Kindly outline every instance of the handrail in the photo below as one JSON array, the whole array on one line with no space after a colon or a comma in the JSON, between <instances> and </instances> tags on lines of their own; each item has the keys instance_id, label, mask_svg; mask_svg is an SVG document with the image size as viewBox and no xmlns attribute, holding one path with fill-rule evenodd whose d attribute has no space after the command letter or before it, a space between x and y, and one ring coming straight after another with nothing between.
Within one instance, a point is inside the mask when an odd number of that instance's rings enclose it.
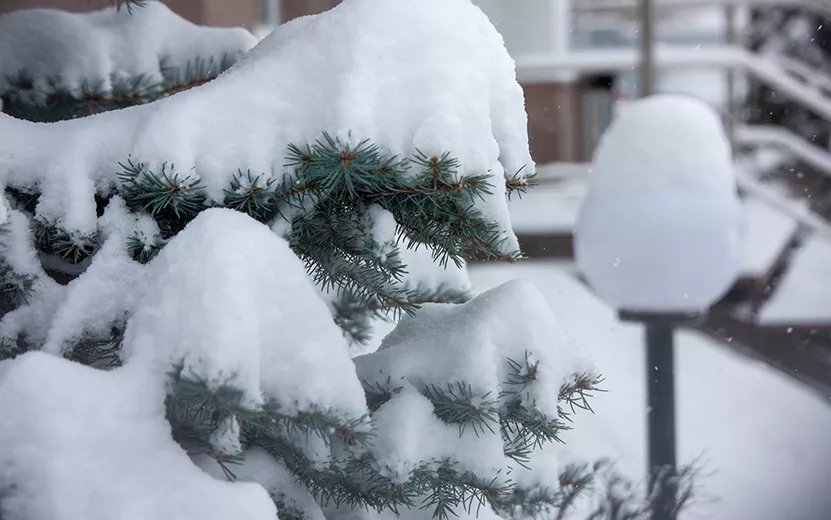
<instances>
[{"instance_id":1,"label":"handrail","mask_svg":"<svg viewBox=\"0 0 831 520\"><path fill-rule=\"evenodd\" d=\"M740 6L744 5L763 6L788 6L799 5L811 10L828 13L830 7L820 0L657 0L655 3L657 8L683 8L725 6ZM598 12L615 12L628 11L637 7L639 0L582 0L575 2L572 8L575 13Z\"/></svg>"},{"instance_id":2,"label":"handrail","mask_svg":"<svg viewBox=\"0 0 831 520\"><path fill-rule=\"evenodd\" d=\"M817 146L811 144L798 135L784 127L772 125L743 125L735 128L735 138L739 144L759 146L772 146L786 150L825 175L831 177L831 153Z\"/></svg>"},{"instance_id":3,"label":"handrail","mask_svg":"<svg viewBox=\"0 0 831 520\"><path fill-rule=\"evenodd\" d=\"M658 67L712 67L743 70L751 74L825 119L831 122L831 92L827 93L816 85L802 80L779 63L786 63L786 59L765 57L738 46L725 46L697 48L662 46L655 49L655 61ZM588 73L608 73L629 71L638 66L640 57L636 49L580 50L561 55L543 54L529 54L516 59L518 79L524 83L547 83L567 72Z\"/></svg>"}]
</instances>

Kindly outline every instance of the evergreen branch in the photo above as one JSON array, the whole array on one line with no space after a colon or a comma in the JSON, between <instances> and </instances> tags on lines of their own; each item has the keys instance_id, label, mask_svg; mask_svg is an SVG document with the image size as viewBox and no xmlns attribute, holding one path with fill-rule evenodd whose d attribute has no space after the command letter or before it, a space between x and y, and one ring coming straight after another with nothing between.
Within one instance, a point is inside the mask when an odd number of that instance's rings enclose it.
<instances>
[{"instance_id":1,"label":"evergreen branch","mask_svg":"<svg viewBox=\"0 0 831 520\"><path fill-rule=\"evenodd\" d=\"M507 379L504 384L506 388L503 392L504 395L509 395L518 396L526 390L527 386L536 381L539 366L539 362L533 357L531 352L525 350L523 362L519 362L511 358L506 358L506 362L509 370Z\"/></svg>"},{"instance_id":2,"label":"evergreen branch","mask_svg":"<svg viewBox=\"0 0 831 520\"><path fill-rule=\"evenodd\" d=\"M293 414L284 414L279 403L270 400L257 409L251 409L244 404L244 394L240 389L224 384L211 387L194 375L185 374L182 366L177 366L170 374L170 398L168 404L168 414L176 424L190 424L190 441L197 440L199 435L208 435L214 431L222 418L233 415L244 425L275 435L315 435L328 443L332 440L337 440L347 446L366 445L369 441L370 433L366 426L367 418L361 418L345 421L329 412L312 410Z\"/></svg>"},{"instance_id":3,"label":"evergreen branch","mask_svg":"<svg viewBox=\"0 0 831 520\"><path fill-rule=\"evenodd\" d=\"M364 303L359 297L348 291L342 291L340 297L332 303L333 317L336 324L341 328L351 345L364 345L372 338L372 320L385 320L389 318L383 311L380 304L374 300Z\"/></svg>"},{"instance_id":4,"label":"evergreen branch","mask_svg":"<svg viewBox=\"0 0 831 520\"><path fill-rule=\"evenodd\" d=\"M12 359L31 350L32 348L19 338L15 340L5 337L0 338L0 362Z\"/></svg>"},{"instance_id":5,"label":"evergreen branch","mask_svg":"<svg viewBox=\"0 0 831 520\"><path fill-rule=\"evenodd\" d=\"M575 413L578 409L593 412L588 399L593 392L605 392L600 386L604 380L601 376L597 376L584 373L575 375L572 382L562 385L559 392L558 403L564 403L570 408L566 411L561 405L559 408L559 414L560 418L570 420L570 416Z\"/></svg>"},{"instance_id":6,"label":"evergreen branch","mask_svg":"<svg viewBox=\"0 0 831 520\"><path fill-rule=\"evenodd\" d=\"M325 290L332 288L351 298L362 307L374 301L383 311L402 312L413 312L417 306L409 302L409 293L396 285L404 271L404 267L395 251L382 257L378 255L379 247L369 235L365 212L360 208L352 208L341 206L321 206L309 214L294 220L289 242L297 255L306 262L307 269L315 282Z\"/></svg>"},{"instance_id":7,"label":"evergreen branch","mask_svg":"<svg viewBox=\"0 0 831 520\"><path fill-rule=\"evenodd\" d=\"M180 67L169 66L167 58L161 58L160 64L163 80L158 80L144 73L126 77L114 74L110 77L109 88L105 88L106 82L102 79L97 81L85 80L79 85L66 85L61 77L32 78L24 69L8 76L9 90L1 93L4 111L16 118L37 122L52 122L77 118L108 111L149 103L207 83L229 68L236 60L237 56L225 55L218 60L197 58L187 61Z\"/></svg>"},{"instance_id":8,"label":"evergreen branch","mask_svg":"<svg viewBox=\"0 0 831 520\"><path fill-rule=\"evenodd\" d=\"M421 509L433 508L433 518L445 520L451 515L456 516L455 509L461 507L470 512L474 504L496 508L500 499L507 494L510 488L507 484L500 484L497 476L489 480L477 476L470 472L459 472L451 460L444 460L436 471L425 470L413 472L410 481L419 489L422 496L426 496L421 505Z\"/></svg>"},{"instance_id":9,"label":"evergreen branch","mask_svg":"<svg viewBox=\"0 0 831 520\"><path fill-rule=\"evenodd\" d=\"M376 412L382 405L389 401L392 397L400 392L404 387L393 385L391 378L388 376L386 381L382 384L377 382L370 384L365 381L361 381L363 386L366 397L368 410L372 413Z\"/></svg>"},{"instance_id":10,"label":"evergreen branch","mask_svg":"<svg viewBox=\"0 0 831 520\"><path fill-rule=\"evenodd\" d=\"M28 304L33 293L33 285L36 278L31 275L26 275L15 272L8 263L0 259L0 317L17 308Z\"/></svg>"},{"instance_id":11,"label":"evergreen branch","mask_svg":"<svg viewBox=\"0 0 831 520\"><path fill-rule=\"evenodd\" d=\"M103 338L97 338L87 337L77 342L72 348L68 349L64 355L65 358L85 365L100 369L110 369L119 367L122 363L121 352L123 342L124 328L126 324L126 319L125 322L113 327L110 332L109 337Z\"/></svg>"},{"instance_id":12,"label":"evergreen branch","mask_svg":"<svg viewBox=\"0 0 831 520\"><path fill-rule=\"evenodd\" d=\"M418 305L429 303L442 304L463 304L471 300L471 294L469 290L454 287L444 284L442 284L435 288L426 288L420 285L413 289L409 289L410 293L410 301Z\"/></svg>"},{"instance_id":13,"label":"evergreen branch","mask_svg":"<svg viewBox=\"0 0 831 520\"><path fill-rule=\"evenodd\" d=\"M277 200L276 194L272 191L273 179L264 179L263 175L254 176L249 169L245 174L240 169L231 180L230 189L225 189L224 206L247 214L256 220L265 223L271 220L276 216L277 208L276 204Z\"/></svg>"},{"instance_id":14,"label":"evergreen branch","mask_svg":"<svg viewBox=\"0 0 831 520\"><path fill-rule=\"evenodd\" d=\"M14 208L26 213L30 215L34 215L35 211L40 195L39 193L18 188L6 187L5 192Z\"/></svg>"},{"instance_id":15,"label":"evergreen branch","mask_svg":"<svg viewBox=\"0 0 831 520\"><path fill-rule=\"evenodd\" d=\"M149 169L146 164L135 163L129 158L125 164L119 163L122 169L118 176L121 186L120 192L128 206L135 211L146 211L156 218L166 222L160 222L160 228L177 232L199 212L205 208L206 198L201 179L197 176L186 175L181 177L172 164L162 163L160 172L156 173Z\"/></svg>"},{"instance_id":16,"label":"evergreen branch","mask_svg":"<svg viewBox=\"0 0 831 520\"><path fill-rule=\"evenodd\" d=\"M41 219L36 218L34 224L34 240L38 249L47 254L55 255L75 266L80 264L91 257L97 248L99 238L97 234L90 235L49 226Z\"/></svg>"},{"instance_id":17,"label":"evergreen branch","mask_svg":"<svg viewBox=\"0 0 831 520\"><path fill-rule=\"evenodd\" d=\"M144 264L150 262L159 253L166 243L162 237L157 235L148 238L142 231L136 231L127 239L126 246L127 252L134 261Z\"/></svg>"},{"instance_id":18,"label":"evergreen branch","mask_svg":"<svg viewBox=\"0 0 831 520\"><path fill-rule=\"evenodd\" d=\"M137 7L144 7L146 4L146 0L110 0L111 3L115 3L117 9L119 10L124 6L131 15L133 10L133 9Z\"/></svg>"},{"instance_id":19,"label":"evergreen branch","mask_svg":"<svg viewBox=\"0 0 831 520\"><path fill-rule=\"evenodd\" d=\"M562 443L558 433L569 428L565 421L570 421L570 416L578 409L592 411L588 399L594 391L602 391L597 386L602 382L602 378L588 374L579 374L574 376L572 381L561 386L558 396L558 418L551 418L534 408L528 409L523 403L522 396L537 379L539 370L539 362L527 350L522 361L506 358L508 373L500 398L506 401L500 410L500 429L505 447L505 455L523 466L528 463L531 453L546 443L554 441Z\"/></svg>"},{"instance_id":20,"label":"evergreen branch","mask_svg":"<svg viewBox=\"0 0 831 520\"><path fill-rule=\"evenodd\" d=\"M429 156L418 150L412 158L403 160L383 154L378 147L364 140L355 146L343 144L327 133L312 146L290 145L286 166L294 169L295 177L304 185L313 185L321 203L356 205L376 202L391 212L410 242L410 246L423 243L434 250L435 257L444 264L450 259L460 265L462 259L476 255L514 261L520 253L503 254L500 247L505 240L496 224L484 220L473 206L473 201L491 192L492 185L487 175L460 176L458 162L447 153L437 156ZM415 174L408 174L411 167L419 171Z\"/></svg>"},{"instance_id":21,"label":"evergreen branch","mask_svg":"<svg viewBox=\"0 0 831 520\"><path fill-rule=\"evenodd\" d=\"M524 166L512 176L506 180L506 191L509 199L515 194L520 198L527 193L527 190L537 185L537 177L535 173L525 176L521 174L525 167Z\"/></svg>"},{"instance_id":22,"label":"evergreen branch","mask_svg":"<svg viewBox=\"0 0 831 520\"><path fill-rule=\"evenodd\" d=\"M471 427L476 435L484 434L486 429L491 433L496 433L491 425L499 425L498 401L489 398L489 393L478 397L470 385L460 382L448 384L444 389L434 385L429 385L422 389L422 393L433 405L435 415L445 423L458 425L460 437L462 436L467 427Z\"/></svg>"},{"instance_id":23,"label":"evergreen branch","mask_svg":"<svg viewBox=\"0 0 831 520\"><path fill-rule=\"evenodd\" d=\"M664 485L669 478L676 488L675 508L669 513L669 518L679 518L681 514L692 506L700 493L698 486L699 479L702 468L699 459L679 469L675 475L662 475L644 491L641 486L622 475L607 459L595 463L593 472L596 482L594 492L596 506L586 520L650 520L655 503L659 498L655 484Z\"/></svg>"},{"instance_id":24,"label":"evergreen branch","mask_svg":"<svg viewBox=\"0 0 831 520\"><path fill-rule=\"evenodd\" d=\"M92 236L60 230L53 235L50 242L52 249L57 255L71 263L76 265L91 257L97 244L97 236Z\"/></svg>"},{"instance_id":25,"label":"evergreen branch","mask_svg":"<svg viewBox=\"0 0 831 520\"><path fill-rule=\"evenodd\" d=\"M9 253L7 243L12 232L8 222L0 225L0 317L18 308L28 304L33 294L34 284L37 278L33 275L20 273L15 270L7 259ZM0 358L4 357L0 353Z\"/></svg>"}]
</instances>

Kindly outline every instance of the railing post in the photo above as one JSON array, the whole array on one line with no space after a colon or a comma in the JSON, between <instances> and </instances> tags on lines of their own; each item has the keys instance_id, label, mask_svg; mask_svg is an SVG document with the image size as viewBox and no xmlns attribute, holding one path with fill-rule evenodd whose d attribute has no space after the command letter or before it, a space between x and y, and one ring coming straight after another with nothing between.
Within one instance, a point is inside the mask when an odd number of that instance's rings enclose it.
<instances>
[{"instance_id":1,"label":"railing post","mask_svg":"<svg viewBox=\"0 0 831 520\"><path fill-rule=\"evenodd\" d=\"M654 34L655 24L655 13L653 0L640 0L639 9L639 17L641 21L640 38L640 43L641 61L639 74L640 88L640 97L645 97L653 94L655 86Z\"/></svg>"},{"instance_id":2,"label":"railing post","mask_svg":"<svg viewBox=\"0 0 831 520\"><path fill-rule=\"evenodd\" d=\"M726 124L729 141L735 157L737 143L737 128L740 123L740 111L736 97L736 77L737 73L735 65L727 67L727 120ZM736 6L730 2L725 8L725 40L726 44L732 47L738 45L739 41L736 24Z\"/></svg>"}]
</instances>

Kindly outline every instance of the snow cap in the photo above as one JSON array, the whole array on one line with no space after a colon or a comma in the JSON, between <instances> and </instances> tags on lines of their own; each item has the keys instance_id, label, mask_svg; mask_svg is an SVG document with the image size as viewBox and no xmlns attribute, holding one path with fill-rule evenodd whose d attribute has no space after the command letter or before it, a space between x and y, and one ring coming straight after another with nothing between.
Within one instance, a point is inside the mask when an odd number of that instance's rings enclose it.
<instances>
[{"instance_id":1,"label":"snow cap","mask_svg":"<svg viewBox=\"0 0 831 520\"><path fill-rule=\"evenodd\" d=\"M349 355L346 341L316 289L306 274L305 268L283 239L273 234L268 227L239 212L226 209L210 209L203 212L172 240L150 264L152 285L128 324L124 342L129 364L149 365L155 373L164 376L175 366L182 365L184 375L216 386L229 385L244 392L245 404L254 407L266 400L276 401L286 414L313 410L328 411L345 419L357 419L366 413L364 393Z\"/></svg>"},{"instance_id":2,"label":"snow cap","mask_svg":"<svg viewBox=\"0 0 831 520\"><path fill-rule=\"evenodd\" d=\"M593 160L592 190L608 190L654 188L670 185L713 191L735 190L735 182L731 148L718 113L704 102L690 96L661 94L624 104L601 140Z\"/></svg>"},{"instance_id":3,"label":"snow cap","mask_svg":"<svg viewBox=\"0 0 831 520\"><path fill-rule=\"evenodd\" d=\"M741 203L736 190L731 151L717 113L702 102L690 97L674 95L660 95L637 101L624 108L605 135L595 156L593 176L588 195L582 203L575 227L575 256L579 267L592 286L604 300L620 309L645 312L703 312L731 287L740 269L742 256L741 247L744 220Z\"/></svg>"},{"instance_id":4,"label":"snow cap","mask_svg":"<svg viewBox=\"0 0 831 520\"><path fill-rule=\"evenodd\" d=\"M464 384L481 400L495 400L504 405L518 397L527 409L538 411L552 418L558 416L558 399L561 386L571 381L576 373L592 373L592 366L579 345L569 337L537 288L531 282L516 280L487 291L464 305L427 304L416 314L402 319L394 331L384 339L379 351L355 358L358 375L366 384L382 387L390 380L403 389L373 415L374 431L378 434L372 452L391 479L405 478L425 460L441 461L451 457L464 469L481 476L491 475L508 468L500 435L476 434L472 428L460 435L458 425L444 423L435 415L433 405L422 393L429 388L447 389L449 385ZM515 375L514 366L534 366L536 377L520 391L510 382Z\"/></svg>"}]
</instances>

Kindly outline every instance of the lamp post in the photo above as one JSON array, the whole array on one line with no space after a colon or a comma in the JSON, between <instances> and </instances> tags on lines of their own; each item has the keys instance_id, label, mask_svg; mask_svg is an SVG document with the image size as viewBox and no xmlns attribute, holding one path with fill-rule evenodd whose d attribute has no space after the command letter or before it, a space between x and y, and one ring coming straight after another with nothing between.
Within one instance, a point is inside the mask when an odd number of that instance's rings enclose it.
<instances>
[{"instance_id":1,"label":"lamp post","mask_svg":"<svg viewBox=\"0 0 831 520\"><path fill-rule=\"evenodd\" d=\"M737 192L729 142L718 113L703 102L685 96L661 95L634 101L621 111L604 135L594 157L589 191L580 209L575 229L575 254L578 267L597 294L619 311L621 320L643 324L646 335L646 370L649 478L654 498L652 520L672 520L676 509L676 441L675 423L674 332L679 326L688 325L706 314L709 307L730 289L739 272L741 256L742 207Z\"/></svg>"}]
</instances>

